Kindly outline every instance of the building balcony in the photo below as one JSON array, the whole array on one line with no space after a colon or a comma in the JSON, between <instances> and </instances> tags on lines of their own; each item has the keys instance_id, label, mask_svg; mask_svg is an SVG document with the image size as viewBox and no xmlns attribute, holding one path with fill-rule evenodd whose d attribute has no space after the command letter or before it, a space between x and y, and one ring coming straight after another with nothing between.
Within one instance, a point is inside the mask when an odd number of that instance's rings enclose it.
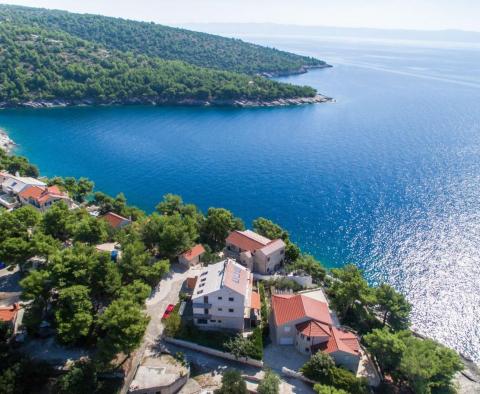
<instances>
[{"instance_id":1,"label":"building balcony","mask_svg":"<svg viewBox=\"0 0 480 394\"><path fill-rule=\"evenodd\" d=\"M208 320L212 318L212 316L211 314L207 314L193 313L193 318L196 319L206 319Z\"/></svg>"},{"instance_id":2,"label":"building balcony","mask_svg":"<svg viewBox=\"0 0 480 394\"><path fill-rule=\"evenodd\" d=\"M212 306L212 304L208 303L194 303L196 302L192 303L192 307L194 308L205 309L210 309Z\"/></svg>"}]
</instances>

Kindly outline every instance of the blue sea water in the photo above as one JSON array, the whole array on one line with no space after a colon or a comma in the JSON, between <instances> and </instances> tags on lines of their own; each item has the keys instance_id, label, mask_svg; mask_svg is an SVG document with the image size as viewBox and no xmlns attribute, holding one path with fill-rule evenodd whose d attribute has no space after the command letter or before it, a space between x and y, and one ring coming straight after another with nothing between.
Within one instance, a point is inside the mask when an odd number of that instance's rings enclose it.
<instances>
[{"instance_id":1,"label":"blue sea water","mask_svg":"<svg viewBox=\"0 0 480 394\"><path fill-rule=\"evenodd\" d=\"M94 180L98 189L113 194L124 192L130 202L151 212L164 193L177 193L205 210L211 206L227 207L249 223L258 216L268 217L284 226L300 246L332 268L352 261L364 269L371 284L386 281L405 293L414 306L412 314L414 328L480 361L480 48L473 45L376 42L298 38L256 38L257 42L320 57L335 67L281 79L288 82L311 85L335 99L336 103L286 108L249 109L123 107L0 111L0 124L20 146L18 151L38 165L44 175L86 176Z\"/></svg>"}]
</instances>

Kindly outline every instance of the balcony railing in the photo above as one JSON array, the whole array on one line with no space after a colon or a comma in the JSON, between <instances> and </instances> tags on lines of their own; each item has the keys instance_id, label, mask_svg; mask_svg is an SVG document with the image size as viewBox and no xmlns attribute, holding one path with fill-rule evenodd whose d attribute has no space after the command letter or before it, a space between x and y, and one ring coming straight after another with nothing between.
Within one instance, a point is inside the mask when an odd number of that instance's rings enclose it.
<instances>
[{"instance_id":1,"label":"balcony railing","mask_svg":"<svg viewBox=\"0 0 480 394\"><path fill-rule=\"evenodd\" d=\"M209 309L212 307L212 304L208 303L192 303L192 307L194 308Z\"/></svg>"},{"instance_id":2,"label":"balcony railing","mask_svg":"<svg viewBox=\"0 0 480 394\"><path fill-rule=\"evenodd\" d=\"M204 314L194 313L193 316L193 318L200 319L207 319L207 320L211 319L212 315L210 314Z\"/></svg>"}]
</instances>

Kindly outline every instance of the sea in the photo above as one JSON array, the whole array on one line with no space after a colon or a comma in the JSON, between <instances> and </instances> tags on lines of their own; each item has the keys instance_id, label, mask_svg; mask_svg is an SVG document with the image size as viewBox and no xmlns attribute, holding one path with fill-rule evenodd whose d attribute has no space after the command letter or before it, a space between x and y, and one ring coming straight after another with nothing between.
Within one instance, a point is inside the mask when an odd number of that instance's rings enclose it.
<instances>
[{"instance_id":1,"label":"sea","mask_svg":"<svg viewBox=\"0 0 480 394\"><path fill-rule=\"evenodd\" d=\"M334 67L278 79L284 82L309 85L334 99L333 103L288 107L247 109L156 107L138 106L0 110L0 125L18 145L17 152L28 157L47 176L83 176L93 179L97 189L113 195L123 192L130 203L151 212L166 193L181 194L186 202L197 204L204 212L210 207L227 207L250 226L253 219L262 216L279 223L303 249L331 268L353 263L360 267L371 284L387 282L406 295L413 306L411 317L414 329L447 345L480 363L480 45L473 43L374 40L327 37L248 37L252 41L324 59Z\"/></svg>"}]
</instances>

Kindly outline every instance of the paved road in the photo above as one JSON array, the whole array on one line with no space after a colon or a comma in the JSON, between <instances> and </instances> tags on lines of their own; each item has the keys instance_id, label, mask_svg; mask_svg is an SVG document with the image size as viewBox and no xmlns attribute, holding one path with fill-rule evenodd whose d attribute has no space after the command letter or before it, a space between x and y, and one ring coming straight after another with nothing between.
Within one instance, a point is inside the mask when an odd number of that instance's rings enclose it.
<instances>
[{"instance_id":1,"label":"paved road","mask_svg":"<svg viewBox=\"0 0 480 394\"><path fill-rule=\"evenodd\" d=\"M161 337L164 328L161 319L164 312L168 304L176 304L179 300L179 294L183 283L187 277L194 276L199 268L194 268L186 270L178 265L173 265L172 270L160 283L146 302L146 311L150 318L150 321L148 326L142 343L132 357L131 367L125 379L121 394L126 394L138 367L145 356L154 355L159 349Z\"/></svg>"},{"instance_id":2,"label":"paved road","mask_svg":"<svg viewBox=\"0 0 480 394\"><path fill-rule=\"evenodd\" d=\"M176 304L179 300L179 293L186 278L197 275L200 268L192 268L186 271L178 266L174 266L171 273L167 277L162 280L154 293L146 302L146 306L147 312L151 319L148 326L142 343L140 347L133 356L131 366L120 394L126 394L137 369L144 357L154 355L159 351L160 347L166 346L172 353L179 351L183 352L187 357L190 362L192 362L199 373L209 372L213 375L217 375L230 368L234 368L240 370L243 374L252 376L258 375L261 369L211 356L198 352L168 344L164 344L161 340L164 328L161 319L164 311L168 304ZM307 384L295 379L283 379L284 383L282 389L282 394L309 394L314 392ZM275 357L266 365L280 375L281 371L282 362L275 362ZM285 354L286 358L290 358L290 354Z\"/></svg>"}]
</instances>

